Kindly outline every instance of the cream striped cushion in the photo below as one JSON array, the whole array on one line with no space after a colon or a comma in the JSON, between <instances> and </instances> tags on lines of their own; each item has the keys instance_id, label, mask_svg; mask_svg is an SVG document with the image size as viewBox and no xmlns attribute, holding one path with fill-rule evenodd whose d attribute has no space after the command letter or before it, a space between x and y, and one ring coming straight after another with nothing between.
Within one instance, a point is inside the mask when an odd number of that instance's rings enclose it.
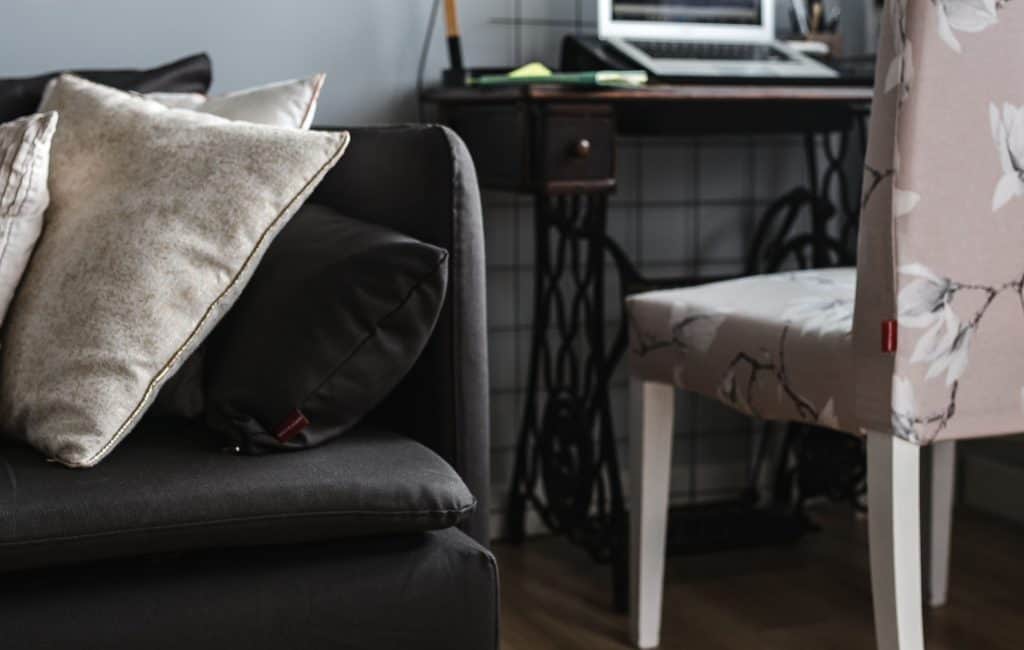
<instances>
[{"instance_id":1,"label":"cream striped cushion","mask_svg":"<svg viewBox=\"0 0 1024 650\"><path fill-rule=\"evenodd\" d=\"M47 185L51 143L58 119L55 112L26 116L0 126L0 322L3 321L42 229L43 216L49 202Z\"/></svg>"}]
</instances>

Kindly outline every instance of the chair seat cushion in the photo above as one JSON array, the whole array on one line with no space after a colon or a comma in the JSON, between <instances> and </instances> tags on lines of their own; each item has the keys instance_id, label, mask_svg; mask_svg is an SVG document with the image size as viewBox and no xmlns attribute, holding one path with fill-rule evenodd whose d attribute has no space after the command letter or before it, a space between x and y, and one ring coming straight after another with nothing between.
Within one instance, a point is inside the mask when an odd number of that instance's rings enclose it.
<instances>
[{"instance_id":1,"label":"chair seat cushion","mask_svg":"<svg viewBox=\"0 0 1024 650\"><path fill-rule=\"evenodd\" d=\"M0 446L0 571L112 557L199 548L286 543L445 528L457 524L473 510L476 501L455 471L438 455L415 441L385 430L362 425L343 437L313 450L260 457L241 456L222 452L214 446L212 433L181 420L147 420L107 462L87 471L74 471L43 462L29 447Z\"/></svg>"},{"instance_id":2,"label":"chair seat cushion","mask_svg":"<svg viewBox=\"0 0 1024 650\"><path fill-rule=\"evenodd\" d=\"M856 275L853 267L763 275L681 289L642 293L627 299L631 330L630 359L633 375L639 379L671 384L718 400L745 413L765 419L812 422L835 429L857 432L853 404L855 383L852 330Z\"/></svg>"}]
</instances>

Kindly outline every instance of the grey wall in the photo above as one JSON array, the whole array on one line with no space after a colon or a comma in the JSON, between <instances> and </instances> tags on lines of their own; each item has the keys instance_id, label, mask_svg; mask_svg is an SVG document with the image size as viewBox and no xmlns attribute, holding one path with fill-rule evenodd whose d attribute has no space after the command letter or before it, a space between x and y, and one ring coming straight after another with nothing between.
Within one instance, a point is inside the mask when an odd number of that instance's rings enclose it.
<instances>
[{"instance_id":1,"label":"grey wall","mask_svg":"<svg viewBox=\"0 0 1024 650\"><path fill-rule=\"evenodd\" d=\"M411 120L415 114L413 89L421 41L431 0L3 0L0 45L0 75L25 74L74 66L154 65L197 51L209 51L214 61L214 92L222 92L279 79L302 76L321 70L329 73L317 121L324 123L372 123ZM504 13L505 0L476 0L462 3L468 50L474 61L501 63L509 60L509 30L486 23L490 15ZM433 61L440 66L443 50L438 39Z\"/></svg>"},{"instance_id":2,"label":"grey wall","mask_svg":"<svg viewBox=\"0 0 1024 650\"><path fill-rule=\"evenodd\" d=\"M216 93L323 70L329 73L316 122L323 124L361 124L412 120L416 116L414 82L429 0L123 0L3 0L0 75L25 74L74 66L154 65L198 50L212 53ZM798 141L778 137L701 139L664 142L637 139L620 143L620 188L612 202L610 230L649 274L738 273L755 215L783 191L804 180L804 170ZM500 510L507 486L523 394L531 306L532 240L528 201L507 194L487 193L485 197L491 349L494 504ZM500 66L537 59L556 65L559 37L570 29L592 30L594 0L463 0L461 8L467 59L474 66ZM675 499L698 499L729 493L745 482L750 422L709 402L685 399L677 425ZM619 436L624 438L628 412L625 377L621 371L614 381L614 403ZM435 78L444 57L439 29L427 78Z\"/></svg>"}]
</instances>

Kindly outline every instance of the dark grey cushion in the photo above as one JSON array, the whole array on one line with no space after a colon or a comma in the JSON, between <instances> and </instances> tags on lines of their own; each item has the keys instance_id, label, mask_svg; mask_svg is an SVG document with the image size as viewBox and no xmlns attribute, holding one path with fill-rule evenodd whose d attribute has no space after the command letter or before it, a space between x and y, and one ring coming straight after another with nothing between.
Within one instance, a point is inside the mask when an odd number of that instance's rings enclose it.
<instances>
[{"instance_id":1,"label":"dark grey cushion","mask_svg":"<svg viewBox=\"0 0 1024 650\"><path fill-rule=\"evenodd\" d=\"M222 453L211 447L212 434L197 427L187 428L178 420L145 421L107 461L90 470L70 470L44 462L28 447L0 446L0 570L184 549L278 543L445 528L461 521L474 508L475 500L453 469L435 453L415 442L387 431L362 428L336 441L302 453L251 457Z\"/></svg>"},{"instance_id":2,"label":"dark grey cushion","mask_svg":"<svg viewBox=\"0 0 1024 650\"><path fill-rule=\"evenodd\" d=\"M497 649L498 575L493 556L460 530L449 530L376 539L192 553L145 562L120 561L97 565L4 575L0 582L0 646L5 650L365 650L493 650Z\"/></svg>"},{"instance_id":3,"label":"dark grey cushion","mask_svg":"<svg viewBox=\"0 0 1024 650\"><path fill-rule=\"evenodd\" d=\"M207 342L205 362L206 421L212 429L223 434L227 443L248 454L316 446L349 430L392 391L416 361L429 339L443 304L447 280L447 252L384 227L348 218L325 206L305 204L271 245L241 297Z\"/></svg>"},{"instance_id":4,"label":"dark grey cushion","mask_svg":"<svg viewBox=\"0 0 1024 650\"><path fill-rule=\"evenodd\" d=\"M188 92L207 93L211 82L211 63L207 54L197 54L152 69L84 70L73 70L75 74L95 82L125 90L141 92ZM55 71L32 77L0 78L0 123L33 113L37 110L47 83L61 72Z\"/></svg>"}]
</instances>

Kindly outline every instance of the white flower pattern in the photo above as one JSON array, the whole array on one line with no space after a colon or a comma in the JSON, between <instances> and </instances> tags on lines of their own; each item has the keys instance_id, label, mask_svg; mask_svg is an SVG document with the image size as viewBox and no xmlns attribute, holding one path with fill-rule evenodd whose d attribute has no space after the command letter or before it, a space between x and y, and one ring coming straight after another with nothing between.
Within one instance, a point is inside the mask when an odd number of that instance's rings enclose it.
<instances>
[{"instance_id":1,"label":"white flower pattern","mask_svg":"<svg viewBox=\"0 0 1024 650\"><path fill-rule=\"evenodd\" d=\"M929 363L926 378L931 379L945 372L947 385L951 385L960 378L966 368L972 331L960 322L951 304L957 287L950 279L938 276L921 264L910 264L900 268L900 273L915 278L902 289L898 297L900 324L905 327L925 330L918 340L910 359L911 363Z\"/></svg>"},{"instance_id":2,"label":"white flower pattern","mask_svg":"<svg viewBox=\"0 0 1024 650\"><path fill-rule=\"evenodd\" d=\"M998 23L997 0L935 0L937 11L939 36L949 47L958 53L962 52L962 47L953 30L971 33L980 32Z\"/></svg>"},{"instance_id":3,"label":"white flower pattern","mask_svg":"<svg viewBox=\"0 0 1024 650\"><path fill-rule=\"evenodd\" d=\"M892 0L891 7L893 29L894 49L895 54L888 68L883 89L887 93L899 87L901 100L908 95L913 77L914 69L913 48L906 30L906 8L907 0Z\"/></svg>"},{"instance_id":4,"label":"white flower pattern","mask_svg":"<svg viewBox=\"0 0 1024 650\"><path fill-rule=\"evenodd\" d=\"M915 192L894 187L893 211L896 218L905 216L912 212L919 202L921 198L919 194Z\"/></svg>"},{"instance_id":5,"label":"white flower pattern","mask_svg":"<svg viewBox=\"0 0 1024 650\"><path fill-rule=\"evenodd\" d=\"M856 287L855 282L841 282L825 275L804 272L785 276L788 280L797 282L806 288L807 294L789 301L782 315L783 319L795 324L799 324L802 334L816 333L820 336L831 334L848 336L852 334L854 302Z\"/></svg>"},{"instance_id":6,"label":"white flower pattern","mask_svg":"<svg viewBox=\"0 0 1024 650\"><path fill-rule=\"evenodd\" d=\"M938 276L922 264L909 264L900 268L900 273L916 278L902 288L898 297L898 303L900 307L900 325L917 328L933 325L940 316L941 309L949 305L953 294L953 282L949 279Z\"/></svg>"},{"instance_id":7,"label":"white flower pattern","mask_svg":"<svg viewBox=\"0 0 1024 650\"><path fill-rule=\"evenodd\" d=\"M913 442L919 442L919 435L917 429L918 418L917 409L912 382L906 378L897 376L893 379L892 394L892 423L893 433L900 438Z\"/></svg>"},{"instance_id":8,"label":"white flower pattern","mask_svg":"<svg viewBox=\"0 0 1024 650\"><path fill-rule=\"evenodd\" d=\"M800 323L802 333L816 333L820 335L835 334L850 336L852 332L854 301L850 299L825 296L806 296L791 301L783 314L783 318L794 323Z\"/></svg>"},{"instance_id":9,"label":"white flower pattern","mask_svg":"<svg viewBox=\"0 0 1024 650\"><path fill-rule=\"evenodd\" d=\"M1013 199L1024 196L1024 106L1016 107L1005 103L1001 112L996 104L991 103L989 109L992 135L998 152L1000 163L1003 173L997 185L992 204L993 211L998 211Z\"/></svg>"},{"instance_id":10,"label":"white flower pattern","mask_svg":"<svg viewBox=\"0 0 1024 650\"><path fill-rule=\"evenodd\" d=\"M835 401L834 398L829 399L818 415L818 424L824 427L836 430L840 430L840 423L835 411Z\"/></svg>"}]
</instances>

